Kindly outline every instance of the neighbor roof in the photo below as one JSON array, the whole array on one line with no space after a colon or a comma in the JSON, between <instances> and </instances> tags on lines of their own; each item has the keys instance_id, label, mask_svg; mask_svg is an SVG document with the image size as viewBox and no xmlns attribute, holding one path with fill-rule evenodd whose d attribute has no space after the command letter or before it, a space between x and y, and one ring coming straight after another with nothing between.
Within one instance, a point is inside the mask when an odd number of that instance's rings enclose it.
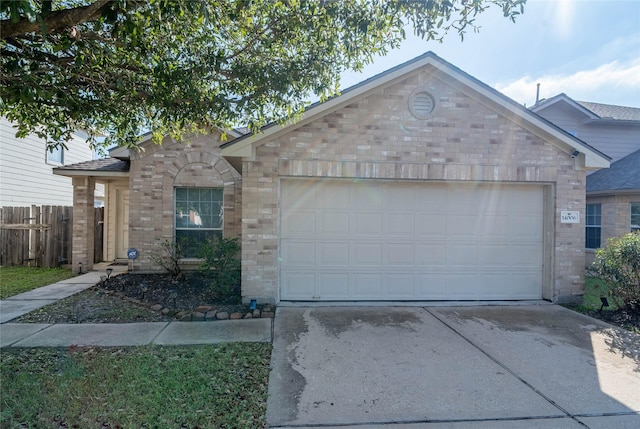
<instances>
[{"instance_id":1,"label":"neighbor roof","mask_svg":"<svg viewBox=\"0 0 640 429\"><path fill-rule=\"evenodd\" d=\"M259 135L246 135L222 145L222 156L232 158L251 158L254 154L255 147L270 138L275 138L281 134L295 129L333 112L349 104L362 97L398 82L419 69L428 65L440 72L452 77L484 97L492 104L494 109L508 116L516 115L524 119L522 126L530 127L550 141L555 142L570 154L575 149L584 154L585 166L589 168L608 168L610 159L608 156L521 105L513 100L439 57L434 52L429 52L375 76L343 91L339 96L311 105L297 122L290 122L282 126L275 123L264 126Z\"/></svg>"},{"instance_id":2,"label":"neighbor roof","mask_svg":"<svg viewBox=\"0 0 640 429\"><path fill-rule=\"evenodd\" d=\"M541 100L531 108L532 111L537 112L559 102L565 103L571 106L575 109L581 112L592 121L597 122L620 121L636 123L640 123L640 108L581 101L576 101L564 93L562 93L548 99Z\"/></svg>"},{"instance_id":3,"label":"neighbor roof","mask_svg":"<svg viewBox=\"0 0 640 429\"><path fill-rule=\"evenodd\" d=\"M587 181L586 190L587 194L621 191L636 191L640 192L640 150L638 150L611 164L610 168L597 171L587 176Z\"/></svg>"},{"instance_id":4,"label":"neighbor roof","mask_svg":"<svg viewBox=\"0 0 640 429\"><path fill-rule=\"evenodd\" d=\"M57 167L52 170L54 174L65 176L127 176L130 168L130 162L127 160L123 160L112 158L105 158L96 160L88 161Z\"/></svg>"},{"instance_id":5,"label":"neighbor roof","mask_svg":"<svg viewBox=\"0 0 640 429\"><path fill-rule=\"evenodd\" d=\"M597 115L601 118L606 119L640 121L640 108L605 104L581 101L576 101L581 105Z\"/></svg>"}]
</instances>

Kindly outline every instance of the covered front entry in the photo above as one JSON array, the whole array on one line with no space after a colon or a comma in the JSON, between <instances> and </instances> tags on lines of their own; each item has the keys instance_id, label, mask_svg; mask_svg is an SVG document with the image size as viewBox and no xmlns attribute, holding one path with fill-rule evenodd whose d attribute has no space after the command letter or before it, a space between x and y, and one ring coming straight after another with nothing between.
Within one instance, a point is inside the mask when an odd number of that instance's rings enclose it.
<instances>
[{"instance_id":1,"label":"covered front entry","mask_svg":"<svg viewBox=\"0 0 640 429\"><path fill-rule=\"evenodd\" d=\"M544 246L544 185L453 182L410 182L363 180L291 179L280 181L280 292L282 300L345 301L366 300L517 300L542 298Z\"/></svg>"}]
</instances>

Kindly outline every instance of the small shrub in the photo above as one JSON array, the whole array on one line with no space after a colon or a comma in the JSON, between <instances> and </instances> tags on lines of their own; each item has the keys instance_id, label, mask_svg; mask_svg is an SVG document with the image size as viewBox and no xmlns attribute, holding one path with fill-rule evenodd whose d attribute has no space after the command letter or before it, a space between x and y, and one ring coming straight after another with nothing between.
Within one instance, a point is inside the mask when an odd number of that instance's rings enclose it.
<instances>
[{"instance_id":1,"label":"small shrub","mask_svg":"<svg viewBox=\"0 0 640 429\"><path fill-rule=\"evenodd\" d=\"M592 268L596 276L609 287L609 295L619 308L623 308L632 312L640 312L640 231L615 238L610 239L607 246L597 250Z\"/></svg>"},{"instance_id":2,"label":"small shrub","mask_svg":"<svg viewBox=\"0 0 640 429\"><path fill-rule=\"evenodd\" d=\"M204 260L200 268L204 273L213 277L213 282L211 286L216 295L222 297L230 295L234 289L240 282L240 272L241 262L239 258L241 248L237 238L230 238L216 237L203 244L200 249L200 257Z\"/></svg>"},{"instance_id":3,"label":"small shrub","mask_svg":"<svg viewBox=\"0 0 640 429\"><path fill-rule=\"evenodd\" d=\"M169 240L164 240L158 244L159 248L159 251L152 253L150 257L154 263L165 269L173 278L179 278L182 273L179 263L184 254L185 244L187 244L183 241L174 242Z\"/></svg>"}]
</instances>

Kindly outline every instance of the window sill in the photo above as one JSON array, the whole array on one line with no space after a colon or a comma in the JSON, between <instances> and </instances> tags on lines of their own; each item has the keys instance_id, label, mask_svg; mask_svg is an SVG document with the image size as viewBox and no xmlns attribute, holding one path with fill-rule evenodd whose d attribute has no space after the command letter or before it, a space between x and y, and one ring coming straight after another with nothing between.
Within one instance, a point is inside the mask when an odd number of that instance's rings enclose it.
<instances>
[{"instance_id":1,"label":"window sill","mask_svg":"<svg viewBox=\"0 0 640 429\"><path fill-rule=\"evenodd\" d=\"M181 258L178 262L182 265L198 265L203 263L204 261L204 259L200 258Z\"/></svg>"}]
</instances>

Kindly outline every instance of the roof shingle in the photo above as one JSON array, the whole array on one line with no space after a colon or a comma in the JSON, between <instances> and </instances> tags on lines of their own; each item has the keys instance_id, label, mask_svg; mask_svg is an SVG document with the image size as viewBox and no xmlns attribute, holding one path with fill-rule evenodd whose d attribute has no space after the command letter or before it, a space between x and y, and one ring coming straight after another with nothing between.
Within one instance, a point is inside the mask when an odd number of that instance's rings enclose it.
<instances>
[{"instance_id":1,"label":"roof shingle","mask_svg":"<svg viewBox=\"0 0 640 429\"><path fill-rule=\"evenodd\" d=\"M108 172L128 172L130 167L130 162L112 158L106 158L61 166L54 170L67 171L85 171Z\"/></svg>"},{"instance_id":2,"label":"roof shingle","mask_svg":"<svg viewBox=\"0 0 640 429\"><path fill-rule=\"evenodd\" d=\"M640 149L611 164L610 168L597 171L587 177L586 193L609 191L640 190Z\"/></svg>"},{"instance_id":3,"label":"roof shingle","mask_svg":"<svg viewBox=\"0 0 640 429\"><path fill-rule=\"evenodd\" d=\"M578 101L576 102L600 117L600 118L605 119L623 120L640 121L640 108L603 104L590 102Z\"/></svg>"}]
</instances>

